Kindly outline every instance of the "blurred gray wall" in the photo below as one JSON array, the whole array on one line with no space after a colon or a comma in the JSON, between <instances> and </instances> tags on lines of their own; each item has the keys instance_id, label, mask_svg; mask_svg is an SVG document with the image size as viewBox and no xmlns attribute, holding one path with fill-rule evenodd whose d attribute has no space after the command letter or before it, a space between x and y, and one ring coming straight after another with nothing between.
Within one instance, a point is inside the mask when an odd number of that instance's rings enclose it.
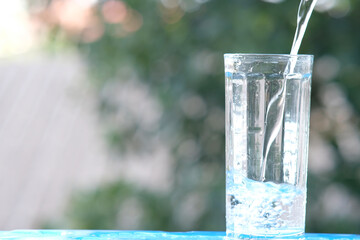
<instances>
[{"instance_id":1,"label":"blurred gray wall","mask_svg":"<svg viewBox=\"0 0 360 240\"><path fill-rule=\"evenodd\" d=\"M79 188L96 186L106 175L107 158L97 123L95 106L90 89L87 85L83 74L84 70L80 60L73 54L58 56L37 55L21 56L10 59L0 59L0 226L0 230L27 228L41 228L47 219L60 219L64 212L67 200L72 190Z\"/></svg>"}]
</instances>

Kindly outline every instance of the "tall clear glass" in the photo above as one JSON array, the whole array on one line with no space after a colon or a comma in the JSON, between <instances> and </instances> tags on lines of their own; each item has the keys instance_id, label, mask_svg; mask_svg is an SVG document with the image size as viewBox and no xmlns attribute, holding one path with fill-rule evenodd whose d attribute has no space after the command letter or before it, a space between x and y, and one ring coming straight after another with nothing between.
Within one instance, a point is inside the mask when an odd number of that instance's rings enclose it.
<instances>
[{"instance_id":1,"label":"tall clear glass","mask_svg":"<svg viewBox=\"0 0 360 240\"><path fill-rule=\"evenodd\" d=\"M256 54L225 54L226 100L226 226L227 236L236 238L247 237L300 235L304 233L305 225L306 190L308 151L310 104L311 80L312 73L313 55L278 55Z\"/></svg>"}]
</instances>

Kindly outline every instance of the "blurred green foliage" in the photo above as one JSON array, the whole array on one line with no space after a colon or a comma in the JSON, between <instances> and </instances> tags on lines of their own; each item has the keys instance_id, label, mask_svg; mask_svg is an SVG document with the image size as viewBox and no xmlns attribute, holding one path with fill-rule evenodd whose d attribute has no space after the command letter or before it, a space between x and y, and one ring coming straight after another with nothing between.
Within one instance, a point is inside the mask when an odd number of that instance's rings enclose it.
<instances>
[{"instance_id":1,"label":"blurred green foliage","mask_svg":"<svg viewBox=\"0 0 360 240\"><path fill-rule=\"evenodd\" d=\"M105 28L104 34L96 42L76 44L86 60L91 79L98 90L100 114L109 131L107 138L112 150L121 157L129 151L151 153L155 140L167 146L174 160L173 179L170 191L159 193L129 185L120 180L90 192L77 193L69 207L69 220L73 228L120 229L128 227L121 218L128 213L123 208L132 200L142 212L138 220L137 229L168 230L225 230L225 195L224 168L225 164L224 141L224 93L223 54L228 52L257 53L289 53L295 28L298 1L285 1L279 4L273 4L257 0L220 0L201 1L189 0L177 1L183 5L167 9L163 3L172 1L140 0L125 0L126 6L141 14L142 26L136 31L121 36L121 24L106 23L101 12L104 1L98 5L98 14ZM330 122L330 127L322 131L312 126L312 132L320 136L332 150L335 166L326 172L309 172L308 190L307 232L339 232L360 233L360 221L346 215L342 216L327 214L323 205L324 191L335 182L352 195L352 210L359 213L360 186L359 155L350 161L341 149L336 131L341 123L333 122L326 113L327 106L323 99L323 89L333 85L344 94L344 103L351 111L351 117L347 120L358 135L360 104L360 30L360 1L346 1L351 7L349 14L342 16L326 13L314 13L304 39L300 52L314 54L316 60L328 55L338 59L339 72L330 77L322 76L322 70L314 71L312 109L322 113L323 121ZM125 105L118 101L118 89L129 81L139 82L149 90L149 95L160 107L160 113L155 124L144 126L142 119L132 115L127 108L146 109L147 99L132 105ZM179 207L194 196L200 201L198 215L188 220ZM119 113L127 119L126 128L119 119ZM149 112L143 111L144 119Z\"/></svg>"}]
</instances>

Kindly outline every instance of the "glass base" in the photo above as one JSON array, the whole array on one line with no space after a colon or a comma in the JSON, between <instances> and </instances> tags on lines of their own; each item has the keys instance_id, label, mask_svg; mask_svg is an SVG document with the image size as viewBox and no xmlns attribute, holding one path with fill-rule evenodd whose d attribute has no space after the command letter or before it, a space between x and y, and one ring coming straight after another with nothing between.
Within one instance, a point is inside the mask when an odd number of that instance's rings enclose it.
<instances>
[{"instance_id":1,"label":"glass base","mask_svg":"<svg viewBox=\"0 0 360 240\"><path fill-rule=\"evenodd\" d=\"M232 240L235 239L265 239L269 238L282 239L301 239L301 237L305 234L304 229L297 229L299 228L291 229L287 228L285 229L276 229L268 230L270 229L264 230L259 230L257 229L251 232L247 231L240 233L227 230L226 233L226 239Z\"/></svg>"}]
</instances>

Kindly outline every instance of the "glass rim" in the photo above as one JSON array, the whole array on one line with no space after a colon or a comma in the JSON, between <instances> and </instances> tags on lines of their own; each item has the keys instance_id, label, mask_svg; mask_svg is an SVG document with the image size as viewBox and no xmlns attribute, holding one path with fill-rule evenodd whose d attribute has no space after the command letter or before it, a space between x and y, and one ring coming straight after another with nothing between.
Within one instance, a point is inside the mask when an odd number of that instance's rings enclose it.
<instances>
[{"instance_id":1,"label":"glass rim","mask_svg":"<svg viewBox=\"0 0 360 240\"><path fill-rule=\"evenodd\" d=\"M286 57L284 58L297 57L308 58L312 58L315 56L311 54L274 54L265 53L267 54L259 53L224 53L224 57L242 57L240 56L247 57L270 57L279 58Z\"/></svg>"}]
</instances>

